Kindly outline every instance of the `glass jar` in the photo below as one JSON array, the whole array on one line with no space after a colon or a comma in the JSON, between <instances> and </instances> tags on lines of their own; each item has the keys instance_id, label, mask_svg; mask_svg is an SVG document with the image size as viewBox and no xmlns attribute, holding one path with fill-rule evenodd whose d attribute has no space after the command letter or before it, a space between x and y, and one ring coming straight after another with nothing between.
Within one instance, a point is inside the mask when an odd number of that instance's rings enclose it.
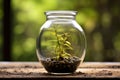
<instances>
[{"instance_id":1,"label":"glass jar","mask_svg":"<svg viewBox=\"0 0 120 80\"><path fill-rule=\"evenodd\" d=\"M47 19L46 21L41 28L40 31L39 35L37 39L37 50L36 48L38 58L39 60L42 64L48 73L55 74L65 74L74 73L77 68L83 61L85 56L86 50L86 40L84 32L80 25L76 22L75 18L76 14L76 11L49 11L45 12Z\"/></svg>"}]
</instances>

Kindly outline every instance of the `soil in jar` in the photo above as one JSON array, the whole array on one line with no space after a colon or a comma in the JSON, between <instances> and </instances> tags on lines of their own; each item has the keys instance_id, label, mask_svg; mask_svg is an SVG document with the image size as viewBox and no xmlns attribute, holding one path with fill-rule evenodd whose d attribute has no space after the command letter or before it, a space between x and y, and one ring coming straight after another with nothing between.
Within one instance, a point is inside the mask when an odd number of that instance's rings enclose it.
<instances>
[{"instance_id":1,"label":"soil in jar","mask_svg":"<svg viewBox=\"0 0 120 80\"><path fill-rule=\"evenodd\" d=\"M77 68L79 65L81 61L80 58L79 58L75 56L67 58L64 58L62 57L57 60L57 59L53 57L54 58L46 58L45 60L41 60L41 62L45 68L49 73L74 73Z\"/></svg>"}]
</instances>

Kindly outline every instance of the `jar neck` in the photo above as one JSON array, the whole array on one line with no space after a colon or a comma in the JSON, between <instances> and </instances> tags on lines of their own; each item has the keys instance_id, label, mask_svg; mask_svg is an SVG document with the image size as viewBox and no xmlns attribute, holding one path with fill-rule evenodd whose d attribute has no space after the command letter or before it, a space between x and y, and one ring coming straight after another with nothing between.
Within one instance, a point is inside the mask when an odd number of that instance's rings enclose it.
<instances>
[{"instance_id":1,"label":"jar neck","mask_svg":"<svg viewBox=\"0 0 120 80\"><path fill-rule=\"evenodd\" d=\"M77 11L49 11L45 12L45 13L47 17L47 20L58 19L75 19L75 18Z\"/></svg>"}]
</instances>

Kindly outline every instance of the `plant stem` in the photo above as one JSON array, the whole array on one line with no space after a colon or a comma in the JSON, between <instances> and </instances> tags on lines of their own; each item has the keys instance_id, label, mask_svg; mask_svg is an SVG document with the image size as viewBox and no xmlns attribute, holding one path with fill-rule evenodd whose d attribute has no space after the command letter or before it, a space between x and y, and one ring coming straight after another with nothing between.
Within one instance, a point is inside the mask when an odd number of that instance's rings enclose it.
<instances>
[{"instance_id":1,"label":"plant stem","mask_svg":"<svg viewBox=\"0 0 120 80\"><path fill-rule=\"evenodd\" d=\"M54 25L55 34L57 39L57 44L59 44L55 47L57 48L58 45L59 49L61 49L60 46L59 37L58 39L57 31ZM60 57L60 54L57 55ZM55 51L56 51L56 50L55 49Z\"/></svg>"}]
</instances>

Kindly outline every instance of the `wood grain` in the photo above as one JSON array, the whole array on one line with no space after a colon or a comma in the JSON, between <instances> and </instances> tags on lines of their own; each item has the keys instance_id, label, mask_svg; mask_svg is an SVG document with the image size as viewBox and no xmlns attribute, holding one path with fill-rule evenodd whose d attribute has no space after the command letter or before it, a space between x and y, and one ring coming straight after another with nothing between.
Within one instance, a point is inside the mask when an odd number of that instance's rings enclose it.
<instances>
[{"instance_id":1,"label":"wood grain","mask_svg":"<svg viewBox=\"0 0 120 80\"><path fill-rule=\"evenodd\" d=\"M46 79L44 80L49 79L47 80L52 79L52 80L55 79L75 79L90 78L120 78L120 63L118 62L112 62L114 63L108 62L86 62L79 66L75 73L67 75L54 75L48 74L41 64L38 62L0 62L0 77L1 79L16 78L34 79L40 78L41 79Z\"/></svg>"}]
</instances>

